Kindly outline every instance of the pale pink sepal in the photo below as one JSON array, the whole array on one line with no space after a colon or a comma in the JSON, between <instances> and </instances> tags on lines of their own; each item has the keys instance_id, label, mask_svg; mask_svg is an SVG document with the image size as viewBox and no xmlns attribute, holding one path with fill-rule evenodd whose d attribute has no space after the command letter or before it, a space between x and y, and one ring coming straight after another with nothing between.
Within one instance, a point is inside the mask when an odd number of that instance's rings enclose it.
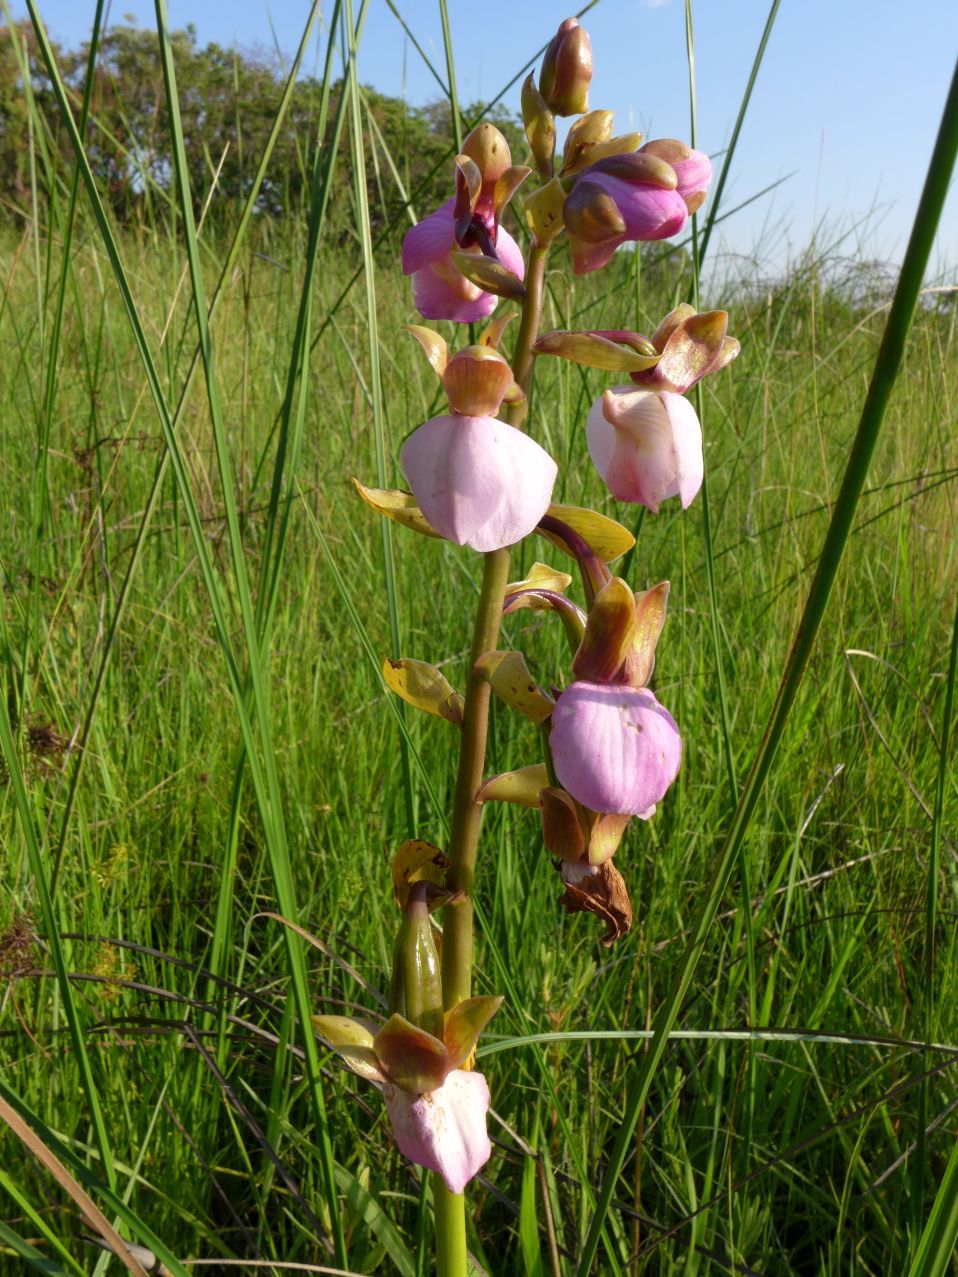
<instances>
[{"instance_id":1,"label":"pale pink sepal","mask_svg":"<svg viewBox=\"0 0 958 1277\"><path fill-rule=\"evenodd\" d=\"M678 495L683 508L687 508L701 487L704 471L701 427L692 404L681 395L626 387L617 387L606 392L591 408L587 423L587 444L593 463L614 497L621 501L641 504L657 513L661 501Z\"/></svg>"},{"instance_id":2,"label":"pale pink sepal","mask_svg":"<svg viewBox=\"0 0 958 1277\"><path fill-rule=\"evenodd\" d=\"M440 1175L451 1193L460 1193L491 1156L491 1146L486 1127L486 1116L490 1102L489 1086L481 1073L453 1070L441 1087L427 1094L413 1095L389 1084L382 1088L397 1147L405 1157L419 1165Z\"/></svg>"},{"instance_id":3,"label":"pale pink sepal","mask_svg":"<svg viewBox=\"0 0 958 1277\"><path fill-rule=\"evenodd\" d=\"M629 686L576 681L557 698L549 740L557 778L573 799L597 812L636 815L647 819L676 777L681 763L682 745L676 722L650 691Z\"/></svg>"},{"instance_id":4,"label":"pale pink sepal","mask_svg":"<svg viewBox=\"0 0 958 1277\"><path fill-rule=\"evenodd\" d=\"M484 553L514 544L530 533L548 509L557 472L555 461L529 436L495 418L449 415L433 418L417 429L404 444L399 458L416 501L429 523L446 539Z\"/></svg>"}]
</instances>

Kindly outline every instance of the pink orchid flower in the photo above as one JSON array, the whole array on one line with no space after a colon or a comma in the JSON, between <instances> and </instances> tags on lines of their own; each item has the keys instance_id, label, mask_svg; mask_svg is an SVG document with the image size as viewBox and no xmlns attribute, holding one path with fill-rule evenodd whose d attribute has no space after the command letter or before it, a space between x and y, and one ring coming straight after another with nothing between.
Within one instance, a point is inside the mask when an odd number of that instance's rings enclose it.
<instances>
[{"instance_id":1,"label":"pink orchid flower","mask_svg":"<svg viewBox=\"0 0 958 1277\"><path fill-rule=\"evenodd\" d=\"M588 273L605 265L619 246L627 241L654 241L670 237L681 231L688 217L686 204L677 187L678 179L669 164L650 154L630 153L599 160L580 174L564 206L563 217L569 236L575 274Z\"/></svg>"},{"instance_id":2,"label":"pink orchid flower","mask_svg":"<svg viewBox=\"0 0 958 1277\"><path fill-rule=\"evenodd\" d=\"M679 772L683 744L674 719L647 688L637 688L627 685L577 681L559 695L553 713L549 742L558 781L580 803L594 811L649 818Z\"/></svg>"},{"instance_id":3,"label":"pink orchid flower","mask_svg":"<svg viewBox=\"0 0 958 1277\"><path fill-rule=\"evenodd\" d=\"M454 414L435 417L414 431L401 449L401 463L416 501L429 523L446 539L484 553L511 545L530 534L549 507L558 468L554 460L528 435L493 417Z\"/></svg>"},{"instance_id":4,"label":"pink orchid flower","mask_svg":"<svg viewBox=\"0 0 958 1277\"><path fill-rule=\"evenodd\" d=\"M412 276L414 304L424 318L435 320L445 319L463 323L475 322L492 313L498 301L496 296L481 289L463 276L453 264L451 253L459 247L456 238L455 198L452 198L409 230L403 239L402 252L403 273ZM490 238L500 263L521 280L524 276L524 259L513 237L500 225L497 229L488 217Z\"/></svg>"},{"instance_id":5,"label":"pink orchid flower","mask_svg":"<svg viewBox=\"0 0 958 1277\"><path fill-rule=\"evenodd\" d=\"M591 408L587 423L587 444L593 462L614 497L620 501L640 504L657 513L661 501L679 495L683 509L688 507L701 486L704 470L701 427L694 409L687 399L674 392L618 387L606 391Z\"/></svg>"},{"instance_id":6,"label":"pink orchid flower","mask_svg":"<svg viewBox=\"0 0 958 1277\"><path fill-rule=\"evenodd\" d=\"M486 1128L486 1117L490 1102L490 1093L485 1079L481 1073L456 1069L450 1072L440 1088L416 1096L388 1082L382 1089L395 1139L400 1152L411 1161L440 1175L451 1193L460 1193L491 1156L491 1145Z\"/></svg>"}]
</instances>

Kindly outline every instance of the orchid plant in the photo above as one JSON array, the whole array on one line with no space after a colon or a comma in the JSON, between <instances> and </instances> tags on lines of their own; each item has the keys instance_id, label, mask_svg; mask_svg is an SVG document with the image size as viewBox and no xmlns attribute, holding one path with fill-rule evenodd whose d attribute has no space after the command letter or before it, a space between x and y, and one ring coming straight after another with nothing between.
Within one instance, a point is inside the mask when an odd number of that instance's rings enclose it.
<instances>
[{"instance_id":1,"label":"orchid plant","mask_svg":"<svg viewBox=\"0 0 958 1277\"><path fill-rule=\"evenodd\" d=\"M650 820L678 774L683 753L679 726L648 686L666 616L668 581L637 593L608 566L635 543L627 529L595 511L552 503L558 467L527 429L528 396L535 358L555 356L632 380L607 389L589 412L586 430L589 455L614 499L656 510L674 496L687 508L703 483L702 428L685 392L738 355L723 311L700 314L682 304L663 319L651 338L620 329L539 333L547 257L564 238L576 275L602 269L621 244L674 237L705 199L712 170L707 156L675 140L613 134L612 112L587 107L593 58L587 32L570 17L548 46L537 82L531 75L522 89L522 112L538 185L522 202L529 243L527 259L501 220L534 169L513 164L507 140L492 124L482 123L464 140L449 199L406 234L401 258L421 317L467 325L493 316L477 339L455 351L432 327L409 328L443 385L450 409L415 428L399 452L409 491L356 488L373 510L421 534L444 539L482 554L482 581L464 694L455 690L438 668L416 659L386 660L382 675L391 690L415 707L447 720L458 732L458 768L449 844L445 851L411 837L393 859L393 885L400 914L386 1023L326 1015L315 1016L317 1030L350 1068L382 1091L397 1146L407 1159L434 1173L437 1267L440 1277L464 1277L467 1267L464 1189L492 1154L486 1127L489 1087L473 1066L476 1041L502 999L472 996L474 880L483 806L492 801L519 803L538 811L545 848L557 858L567 910L593 912L604 922L608 945L630 929L632 913L626 884L612 861L631 819ZM570 672L563 690L540 687L520 652L497 647L501 617L523 608L555 612L569 642ZM517 771L484 776L489 706L491 693L541 727L542 757ZM573 576L537 562L522 581L509 583L510 549L533 533L546 538L572 561L581 581L582 603L570 596ZM561 158L555 157L556 117L575 115ZM517 306L520 319L510 360L499 349ZM444 916L440 943L433 916Z\"/></svg>"}]
</instances>

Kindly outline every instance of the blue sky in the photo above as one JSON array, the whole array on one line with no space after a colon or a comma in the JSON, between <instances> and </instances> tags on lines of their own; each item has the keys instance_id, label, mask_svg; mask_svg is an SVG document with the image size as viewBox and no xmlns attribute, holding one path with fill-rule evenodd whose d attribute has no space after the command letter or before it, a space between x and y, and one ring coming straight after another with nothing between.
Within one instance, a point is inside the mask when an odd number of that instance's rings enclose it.
<instances>
[{"instance_id":1,"label":"blue sky","mask_svg":"<svg viewBox=\"0 0 958 1277\"><path fill-rule=\"evenodd\" d=\"M775 192L725 222L715 250L748 258L756 249L764 265L778 267L808 244L817 224L833 233L851 230L838 252L898 261L904 249L958 50L958 5L952 0L917 0L910 6L888 0L783 0L737 151L727 209L792 173ZM619 132L636 127L650 136L689 137L689 106L683 5L680 0L603 0L582 19L592 38L596 66L590 105L613 108ZM565 0L449 0L459 94L466 101L494 96L572 10ZM767 13L765 0L699 0L693 5L700 147L715 155L728 139ZM296 47L307 8L306 0L205 0L167 0L172 26L194 22L200 39L249 47L278 45L287 52ZM383 0L372 0L359 57L362 81L418 104L437 98L440 89ZM442 34L436 0L395 0L396 6L437 69L444 70ZM40 11L52 34L70 45L87 37L94 7L88 0L39 0ZM958 196L953 188L939 234L937 264L958 265ZM155 25L150 0L113 0L111 21L130 14L143 26ZM505 98L506 105L518 110L518 85Z\"/></svg>"}]
</instances>

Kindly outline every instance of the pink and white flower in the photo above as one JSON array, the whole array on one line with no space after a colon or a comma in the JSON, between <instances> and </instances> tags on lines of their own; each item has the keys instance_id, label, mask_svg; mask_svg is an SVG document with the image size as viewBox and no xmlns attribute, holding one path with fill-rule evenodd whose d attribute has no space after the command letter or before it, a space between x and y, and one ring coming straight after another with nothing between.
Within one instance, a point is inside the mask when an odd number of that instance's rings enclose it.
<instances>
[{"instance_id":1,"label":"pink and white flower","mask_svg":"<svg viewBox=\"0 0 958 1277\"><path fill-rule=\"evenodd\" d=\"M593 811L649 818L679 772L683 744L674 719L649 690L626 685L576 681L558 697L553 715L549 742L558 781L580 803Z\"/></svg>"},{"instance_id":2,"label":"pink and white flower","mask_svg":"<svg viewBox=\"0 0 958 1277\"><path fill-rule=\"evenodd\" d=\"M614 497L619 501L642 504L656 513L662 501L677 495L686 509L701 487L704 471L701 427L693 406L681 395L673 392L617 387L606 392L591 408L587 423L587 444L593 462Z\"/></svg>"},{"instance_id":3,"label":"pink and white flower","mask_svg":"<svg viewBox=\"0 0 958 1277\"><path fill-rule=\"evenodd\" d=\"M486 1127L486 1117L490 1102L490 1092L482 1073L457 1069L450 1072L440 1088L416 1096L387 1082L382 1089L394 1136L400 1152L413 1162L440 1175L451 1193L460 1193L491 1156L491 1146Z\"/></svg>"},{"instance_id":4,"label":"pink and white flower","mask_svg":"<svg viewBox=\"0 0 958 1277\"><path fill-rule=\"evenodd\" d=\"M453 414L435 417L414 431L401 449L401 463L416 501L429 523L446 539L484 553L511 545L530 534L549 507L557 471L556 463L532 438L506 423L490 417Z\"/></svg>"}]
</instances>

